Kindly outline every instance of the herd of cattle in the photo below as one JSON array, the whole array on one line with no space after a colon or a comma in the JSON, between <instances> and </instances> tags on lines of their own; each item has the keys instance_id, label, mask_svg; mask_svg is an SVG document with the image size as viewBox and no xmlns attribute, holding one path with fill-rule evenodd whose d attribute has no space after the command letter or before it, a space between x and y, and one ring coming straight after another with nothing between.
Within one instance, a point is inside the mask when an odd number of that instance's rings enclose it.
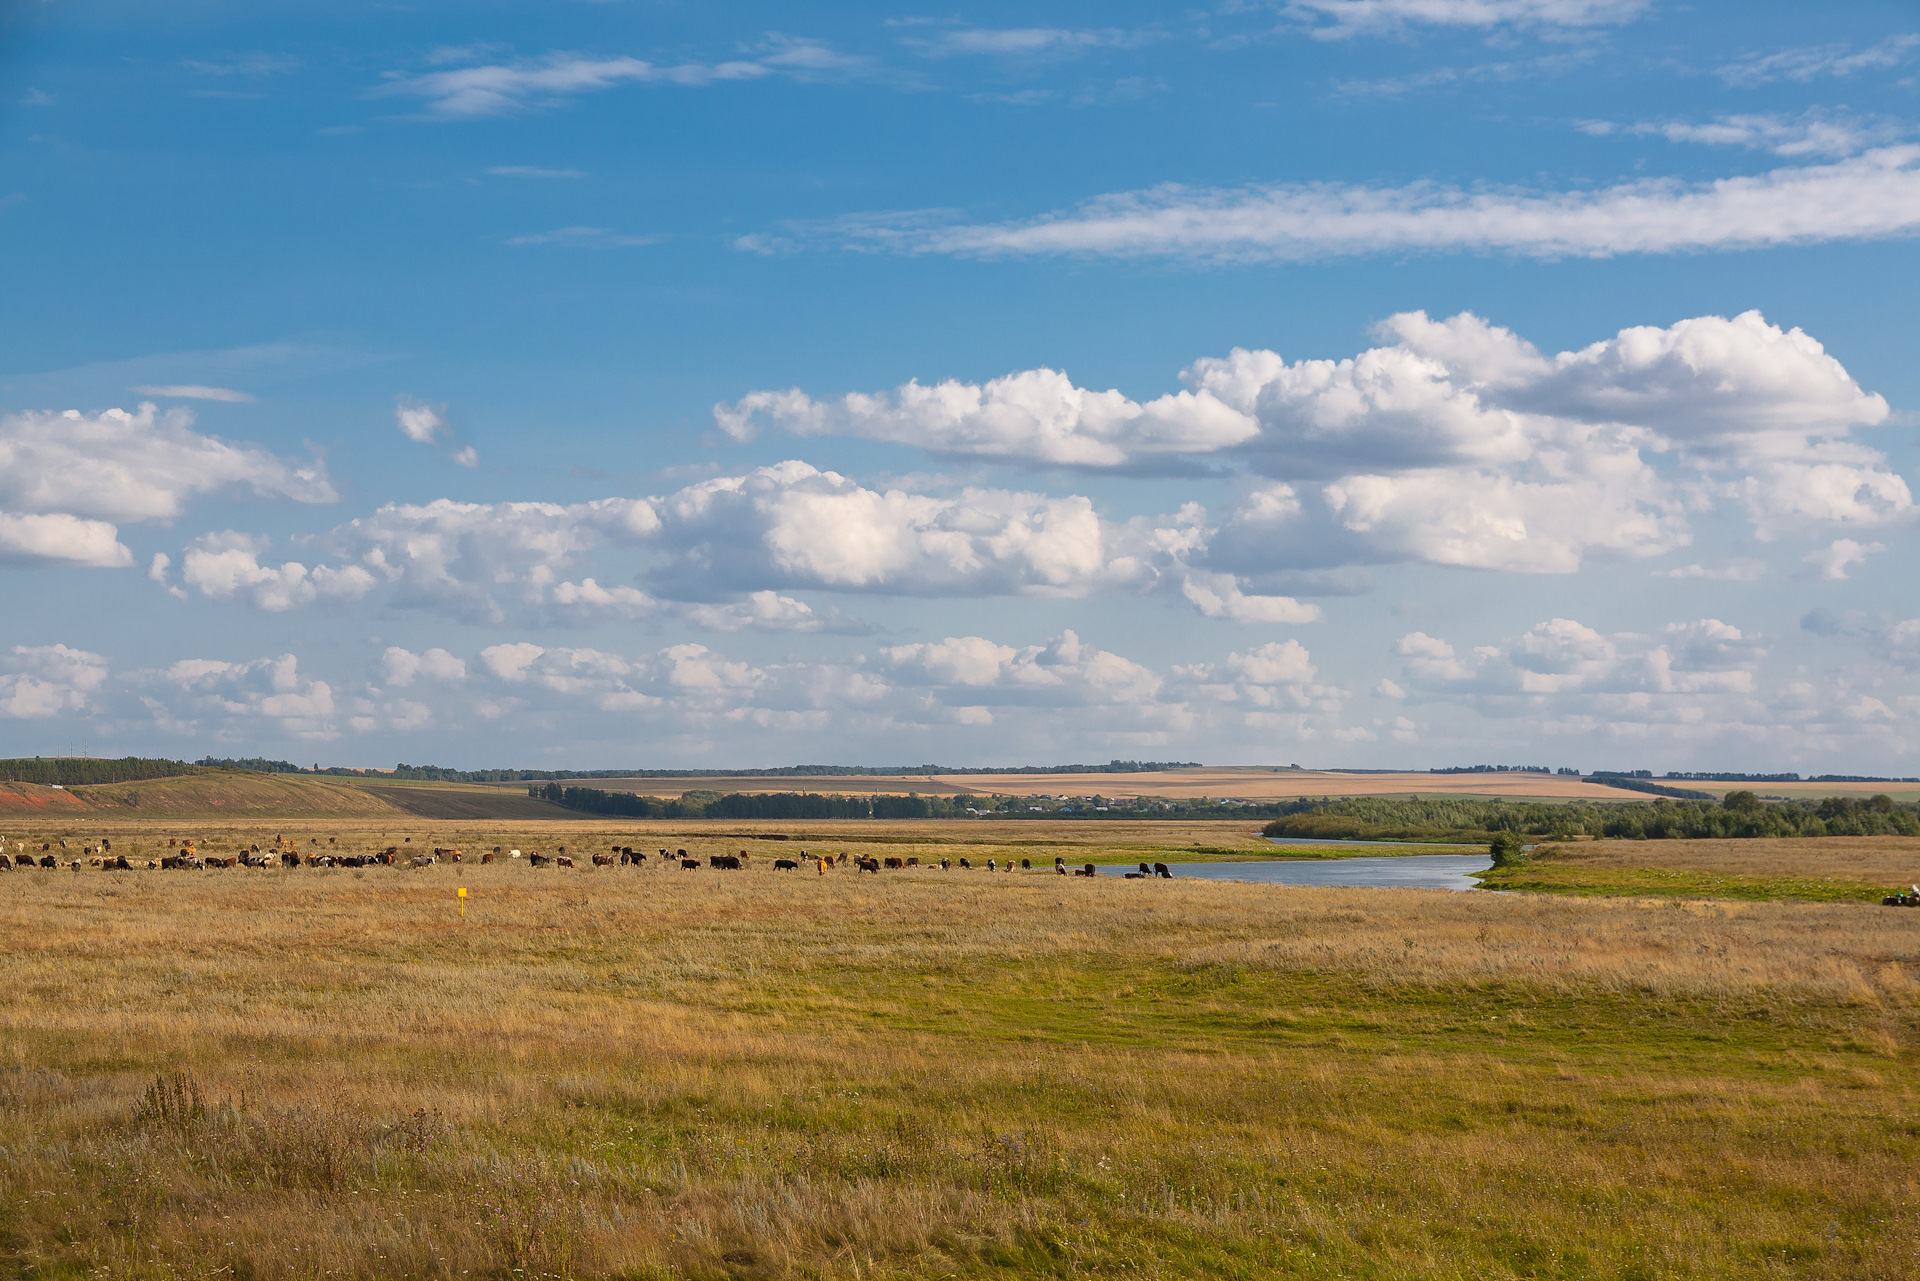
<instances>
[{"instance_id":1,"label":"herd of cattle","mask_svg":"<svg viewBox=\"0 0 1920 1281\"><path fill-rule=\"evenodd\" d=\"M150 870L199 870L219 868L412 866L421 869L441 862L462 863L470 857L460 849L435 846L430 853L409 853L394 844L374 853L343 853L328 849L302 851L296 843L278 835L263 849L257 842L226 855L203 851L193 840L168 839L169 854L137 861L113 852L110 838L85 846L86 865L107 870L132 870L141 865ZM81 869L83 862L63 855L68 851L67 841L43 842L37 855L24 843L14 842L15 853L8 854L6 841L0 838L0 871L31 867ZM575 861L564 845L553 856L497 846L470 861L487 864L524 858L530 866L575 867ZM849 854L808 856L804 850L797 856L771 859L775 871L795 871L809 863L824 877L829 867L848 865ZM594 866L646 866L650 856L629 846L610 846L607 852L592 852L589 859ZM851 863L860 873L921 867L918 856L852 856ZM703 865L685 849L657 850L658 865L693 870ZM709 855L705 865L715 869L742 870L755 860L744 848L736 854ZM1172 878L1166 863L1141 864L1126 879ZM1057 856L1052 870L1059 875L1096 876L1094 863L1071 868ZM971 859L942 857L937 865L943 870L977 870ZM1014 872L1014 859L986 859L984 870ZM1031 859L1020 859L1019 869L1033 871ZM310 838L310 847L319 845L318 838Z\"/></svg>"}]
</instances>

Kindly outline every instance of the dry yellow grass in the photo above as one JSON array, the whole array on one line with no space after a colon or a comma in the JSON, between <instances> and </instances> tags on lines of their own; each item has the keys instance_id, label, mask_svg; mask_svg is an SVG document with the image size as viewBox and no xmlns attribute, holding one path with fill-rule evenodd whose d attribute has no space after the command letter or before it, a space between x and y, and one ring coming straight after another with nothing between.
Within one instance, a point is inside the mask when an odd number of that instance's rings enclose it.
<instances>
[{"instance_id":1,"label":"dry yellow grass","mask_svg":"<svg viewBox=\"0 0 1920 1281\"><path fill-rule=\"evenodd\" d=\"M1916 1274L1915 982L1920 945L1910 914L1846 904L1686 904L959 873L776 873L766 842L749 870L488 866L155 873L49 870L0 876L0 1257L24 1275L131 1277L919 1276L1908 1277ZM522 835L440 825L331 833L351 842L521 844ZM615 824L578 824L568 843L612 843ZM893 835L930 842L941 833L904 824ZM257 831L206 831L213 846Z\"/></svg>"}]
</instances>

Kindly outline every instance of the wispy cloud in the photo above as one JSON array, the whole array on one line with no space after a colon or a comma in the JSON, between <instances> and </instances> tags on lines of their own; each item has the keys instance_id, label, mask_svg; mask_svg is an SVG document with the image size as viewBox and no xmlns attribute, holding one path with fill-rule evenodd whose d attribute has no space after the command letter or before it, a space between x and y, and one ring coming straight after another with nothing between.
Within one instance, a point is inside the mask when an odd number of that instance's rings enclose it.
<instances>
[{"instance_id":1,"label":"wispy cloud","mask_svg":"<svg viewBox=\"0 0 1920 1281\"><path fill-rule=\"evenodd\" d=\"M289 56L261 51L254 51L221 59L187 60L181 64L185 69L202 75L256 77L289 73L299 67L299 61Z\"/></svg>"},{"instance_id":2,"label":"wispy cloud","mask_svg":"<svg viewBox=\"0 0 1920 1281\"><path fill-rule=\"evenodd\" d=\"M1829 44L1792 48L1762 55L1749 55L1717 68L1718 76L1729 85L1754 86L1780 80L1804 82L1827 77L1847 77L1861 72L1898 66L1920 53L1920 33L1907 33L1889 37L1870 47L1856 52L1849 44Z\"/></svg>"},{"instance_id":3,"label":"wispy cloud","mask_svg":"<svg viewBox=\"0 0 1920 1281\"><path fill-rule=\"evenodd\" d=\"M171 398L195 399L234 403L252 403L256 398L246 392L222 387L192 384L168 384L162 385L144 384L134 386L129 389L139 394Z\"/></svg>"},{"instance_id":4,"label":"wispy cloud","mask_svg":"<svg viewBox=\"0 0 1920 1281\"><path fill-rule=\"evenodd\" d=\"M569 226L547 232L522 235L510 238L507 243L514 246L556 245L565 247L598 249L645 246L662 242L666 237L661 234L638 234L618 233L606 228L587 226Z\"/></svg>"},{"instance_id":5,"label":"wispy cloud","mask_svg":"<svg viewBox=\"0 0 1920 1281\"><path fill-rule=\"evenodd\" d=\"M409 97L421 99L429 116L452 119L499 115L549 105L575 95L598 92L626 84L660 84L693 87L779 75L801 80L843 77L861 70L864 60L838 52L820 41L775 33L767 36L746 58L714 62L684 62L668 66L629 56L595 57L557 51L540 58L457 67L411 75L395 72L371 92L377 97ZM494 49L464 48L439 51L434 62L460 61L492 53Z\"/></svg>"},{"instance_id":6,"label":"wispy cloud","mask_svg":"<svg viewBox=\"0 0 1920 1281\"><path fill-rule=\"evenodd\" d=\"M1852 155L1873 146L1894 142L1907 132L1904 126L1894 121L1867 119L1813 110L1794 116L1775 114L1726 114L1705 122L1669 121L1620 124L1607 121L1583 121L1578 128L1591 135L1658 136L1672 142L1741 147L1752 150L1767 150L1783 157Z\"/></svg>"},{"instance_id":7,"label":"wispy cloud","mask_svg":"<svg viewBox=\"0 0 1920 1281\"><path fill-rule=\"evenodd\" d=\"M559 169L520 165L504 165L487 168L486 173L492 176L534 179L583 179L589 175L584 171L575 169Z\"/></svg>"},{"instance_id":8,"label":"wispy cloud","mask_svg":"<svg viewBox=\"0 0 1920 1281\"><path fill-rule=\"evenodd\" d=\"M1192 189L1175 185L1100 197L1079 208L1018 223L941 225L922 213L893 218L869 215L791 232L788 243L823 242L861 250L991 257L1071 254L1122 257L1179 257L1216 260L1305 260L1366 253L1467 250L1550 258L1736 249L1901 235L1920 230L1920 146L1886 147L1828 165L1792 167L1698 184L1667 180L1636 181L1594 191L1546 192L1517 188L1471 191L1434 182L1387 188L1328 183L1233 189ZM780 239L748 237L738 247L763 251L782 246Z\"/></svg>"},{"instance_id":9,"label":"wispy cloud","mask_svg":"<svg viewBox=\"0 0 1920 1281\"><path fill-rule=\"evenodd\" d=\"M1443 66L1408 75L1367 80L1346 80L1335 83L1334 91L1337 96L1348 98L1395 98L1422 91L1448 89L1467 85L1508 83L1564 73L1593 60L1594 52L1589 50L1553 54L1535 58L1486 62L1462 66Z\"/></svg>"},{"instance_id":10,"label":"wispy cloud","mask_svg":"<svg viewBox=\"0 0 1920 1281\"><path fill-rule=\"evenodd\" d=\"M538 61L468 67L393 78L373 91L378 96L405 96L423 99L430 115L451 118L497 115L549 103L571 95L601 91L624 83L666 83L692 87L727 80L753 79L768 74L767 67L752 62L690 63L668 67L629 57L595 59L553 53Z\"/></svg>"},{"instance_id":11,"label":"wispy cloud","mask_svg":"<svg viewBox=\"0 0 1920 1281\"><path fill-rule=\"evenodd\" d=\"M1415 25L1465 28L1513 28L1584 29L1624 24L1636 19L1651 9L1651 0L1290 0L1282 9L1289 18L1307 27L1317 39L1338 39L1388 32Z\"/></svg>"},{"instance_id":12,"label":"wispy cloud","mask_svg":"<svg viewBox=\"0 0 1920 1281\"><path fill-rule=\"evenodd\" d=\"M903 39L901 43L929 57L978 56L1025 59L1070 56L1100 48L1139 46L1154 38L1146 33L1117 29L1077 29L1028 27L995 29L973 28L947 31L933 37Z\"/></svg>"}]
</instances>

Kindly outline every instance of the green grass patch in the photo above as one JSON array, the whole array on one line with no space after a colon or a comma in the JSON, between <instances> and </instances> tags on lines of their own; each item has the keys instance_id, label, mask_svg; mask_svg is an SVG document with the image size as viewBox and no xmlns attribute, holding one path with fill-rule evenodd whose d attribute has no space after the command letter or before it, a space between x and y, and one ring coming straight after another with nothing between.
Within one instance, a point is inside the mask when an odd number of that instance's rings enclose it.
<instances>
[{"instance_id":1,"label":"green grass patch","mask_svg":"<svg viewBox=\"0 0 1920 1281\"><path fill-rule=\"evenodd\" d=\"M1658 896L1721 898L1753 901L1878 902L1893 890L1844 879L1779 875L1747 876L1647 867L1629 868L1527 861L1510 867L1493 869L1477 875L1482 888L1509 891L1595 896Z\"/></svg>"}]
</instances>

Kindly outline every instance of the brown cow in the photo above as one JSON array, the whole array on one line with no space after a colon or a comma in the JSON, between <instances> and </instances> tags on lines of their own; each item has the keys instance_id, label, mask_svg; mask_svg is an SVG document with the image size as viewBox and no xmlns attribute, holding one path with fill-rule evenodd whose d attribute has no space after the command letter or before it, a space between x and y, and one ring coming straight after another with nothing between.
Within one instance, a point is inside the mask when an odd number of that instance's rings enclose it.
<instances>
[{"instance_id":1,"label":"brown cow","mask_svg":"<svg viewBox=\"0 0 1920 1281\"><path fill-rule=\"evenodd\" d=\"M887 856L884 861L884 866L888 869L901 869L905 867L905 862L903 858L894 856Z\"/></svg>"},{"instance_id":2,"label":"brown cow","mask_svg":"<svg viewBox=\"0 0 1920 1281\"><path fill-rule=\"evenodd\" d=\"M556 857L555 862L557 866L562 867L572 868L574 864L573 860L569 857L563 855Z\"/></svg>"}]
</instances>

